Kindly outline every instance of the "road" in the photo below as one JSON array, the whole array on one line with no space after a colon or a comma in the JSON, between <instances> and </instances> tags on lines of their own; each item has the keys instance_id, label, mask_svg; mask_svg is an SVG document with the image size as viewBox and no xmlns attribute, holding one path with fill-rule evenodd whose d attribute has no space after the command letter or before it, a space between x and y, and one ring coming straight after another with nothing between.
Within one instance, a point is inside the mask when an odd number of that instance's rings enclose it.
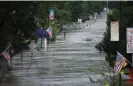
<instances>
[{"instance_id":1,"label":"road","mask_svg":"<svg viewBox=\"0 0 133 86\"><path fill-rule=\"evenodd\" d=\"M95 49L95 45L102 40L103 36L103 34L106 30L106 19L97 19L97 22L93 23L90 29L88 25L87 27L87 22L80 24L79 24L72 30L67 33L65 39L63 33L57 36L57 40L53 43L50 44L46 52L42 49L34 54L34 56L31 56L28 50L23 51L23 61L21 61L21 56L22 55L18 54L14 57L13 58L13 69L11 72L11 77L6 81L2 84L0 86L103 86L102 84L98 82L98 80L102 80L106 77L102 74L105 73L109 73L109 69L105 60L105 55L104 53L100 53ZM80 29L77 28L80 27Z\"/></svg>"}]
</instances>

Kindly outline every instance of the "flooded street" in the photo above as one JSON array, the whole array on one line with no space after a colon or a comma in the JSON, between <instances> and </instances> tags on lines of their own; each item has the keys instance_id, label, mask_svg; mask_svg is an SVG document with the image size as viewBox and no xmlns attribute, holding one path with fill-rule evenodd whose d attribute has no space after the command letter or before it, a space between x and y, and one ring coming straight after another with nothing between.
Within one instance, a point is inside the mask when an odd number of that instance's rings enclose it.
<instances>
[{"instance_id":1,"label":"flooded street","mask_svg":"<svg viewBox=\"0 0 133 86\"><path fill-rule=\"evenodd\" d=\"M85 24L87 24L87 22L80 24L79 23L77 27L81 26L81 29L73 29L73 30L66 33L65 39L63 33L57 36L57 40L49 45L47 51L44 51L44 49L39 50L41 51L36 51L36 53L32 57L28 50L23 51L23 60L21 63L21 56L22 55L18 54L13 58L13 69L11 72L11 79L8 83L6 82L0 85L1 86L103 86L102 84L97 82L100 79L104 79L104 75L101 74L104 73L109 73L110 70L108 68L105 61L105 54L103 53L99 53L99 51L95 49L95 45L101 41L103 37L103 34L106 30L106 19L97 19L97 21L96 22L92 24L91 28Z\"/></svg>"}]
</instances>

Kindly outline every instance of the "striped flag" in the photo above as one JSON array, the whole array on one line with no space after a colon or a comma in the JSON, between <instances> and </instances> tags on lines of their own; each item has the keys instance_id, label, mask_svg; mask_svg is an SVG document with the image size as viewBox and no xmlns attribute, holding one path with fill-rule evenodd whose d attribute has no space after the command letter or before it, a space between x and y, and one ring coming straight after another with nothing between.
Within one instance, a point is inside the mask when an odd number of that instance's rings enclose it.
<instances>
[{"instance_id":1,"label":"striped flag","mask_svg":"<svg viewBox=\"0 0 133 86\"><path fill-rule=\"evenodd\" d=\"M51 38L52 38L52 27L51 26L46 30Z\"/></svg>"},{"instance_id":2,"label":"striped flag","mask_svg":"<svg viewBox=\"0 0 133 86\"><path fill-rule=\"evenodd\" d=\"M9 50L9 46L1 53L5 58L6 59L7 59L9 65L11 68L11 63Z\"/></svg>"},{"instance_id":3,"label":"striped flag","mask_svg":"<svg viewBox=\"0 0 133 86\"><path fill-rule=\"evenodd\" d=\"M123 56L118 52L117 51L116 62L114 68L115 73L119 73L124 66L124 65L126 62L126 58Z\"/></svg>"}]
</instances>

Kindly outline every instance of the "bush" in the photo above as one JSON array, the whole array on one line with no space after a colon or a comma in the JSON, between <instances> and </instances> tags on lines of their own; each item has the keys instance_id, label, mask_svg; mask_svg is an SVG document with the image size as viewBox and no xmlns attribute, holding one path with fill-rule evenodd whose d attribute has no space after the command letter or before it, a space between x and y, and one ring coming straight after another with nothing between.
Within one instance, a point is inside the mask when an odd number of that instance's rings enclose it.
<instances>
[{"instance_id":1,"label":"bush","mask_svg":"<svg viewBox=\"0 0 133 86\"><path fill-rule=\"evenodd\" d=\"M57 25L53 25L52 27L53 29L52 30L53 34L52 32L52 37L51 41L55 41L56 39L57 34L59 33L60 29Z\"/></svg>"},{"instance_id":2,"label":"bush","mask_svg":"<svg viewBox=\"0 0 133 86\"><path fill-rule=\"evenodd\" d=\"M126 51L126 28L129 27L133 27L133 22L132 24L133 19L133 15L132 17L133 13L132 4L133 2L120 2L117 4L121 6L120 7L116 9L112 9L109 13L107 17L107 29L104 35L104 37L102 41L99 43L101 44L97 44L96 48L99 50L102 48L103 48L103 51L107 54L106 58L109 62L110 63L114 63L112 62L116 59L111 58L110 54L111 56L111 54L116 55L116 50L117 50L125 57L126 57L131 63L132 59L131 60L132 56L131 54L127 54ZM117 42L111 42L110 39L110 22L113 21L119 21L119 41ZM128 67L130 67L129 64ZM102 44L104 45L99 45Z\"/></svg>"},{"instance_id":3,"label":"bush","mask_svg":"<svg viewBox=\"0 0 133 86\"><path fill-rule=\"evenodd\" d=\"M110 39L110 25L111 21L119 21L119 10L115 9L113 10L112 10L108 13L107 18L107 28L105 34L104 32L104 36L102 40L102 41L95 46L99 51L103 51L107 54L106 59L109 63L111 67L112 66L113 66L114 63L112 62L115 60L115 56L111 56L113 55L111 54L116 55L116 50L118 50L120 45L120 44L117 43L119 42L111 42Z\"/></svg>"}]
</instances>

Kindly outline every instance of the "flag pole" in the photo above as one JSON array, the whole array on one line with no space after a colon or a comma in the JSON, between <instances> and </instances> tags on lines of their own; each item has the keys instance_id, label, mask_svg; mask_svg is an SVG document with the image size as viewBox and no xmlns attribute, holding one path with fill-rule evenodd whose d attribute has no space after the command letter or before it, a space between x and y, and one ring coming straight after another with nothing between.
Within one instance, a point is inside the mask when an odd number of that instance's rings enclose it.
<instances>
[{"instance_id":1,"label":"flag pole","mask_svg":"<svg viewBox=\"0 0 133 86\"><path fill-rule=\"evenodd\" d=\"M119 86L121 86L121 73L119 73ZM116 51L117 53L122 56L117 50ZM126 58L125 57L125 59L126 59Z\"/></svg>"},{"instance_id":2,"label":"flag pole","mask_svg":"<svg viewBox=\"0 0 133 86\"><path fill-rule=\"evenodd\" d=\"M9 48L10 45L9 44L5 50L2 50L4 51Z\"/></svg>"},{"instance_id":3,"label":"flag pole","mask_svg":"<svg viewBox=\"0 0 133 86\"><path fill-rule=\"evenodd\" d=\"M130 65L133 66L133 64L131 63L125 58ZM121 55L118 51L115 52L119 53Z\"/></svg>"},{"instance_id":4,"label":"flag pole","mask_svg":"<svg viewBox=\"0 0 133 86\"><path fill-rule=\"evenodd\" d=\"M126 59L129 64L133 67L133 64L131 63Z\"/></svg>"},{"instance_id":5,"label":"flag pole","mask_svg":"<svg viewBox=\"0 0 133 86\"><path fill-rule=\"evenodd\" d=\"M41 37L41 49L42 47L42 35Z\"/></svg>"},{"instance_id":6,"label":"flag pole","mask_svg":"<svg viewBox=\"0 0 133 86\"><path fill-rule=\"evenodd\" d=\"M121 86L121 73L119 73L119 86Z\"/></svg>"},{"instance_id":7,"label":"flag pole","mask_svg":"<svg viewBox=\"0 0 133 86\"><path fill-rule=\"evenodd\" d=\"M9 59L10 57L10 64L8 60L8 63L11 68L12 66L11 61L11 57L10 52L8 52L10 56ZM10 45L8 45L5 50L2 51L2 53L0 53L0 55L5 51L8 49L9 49ZM5 57L5 56L4 55L4 57Z\"/></svg>"},{"instance_id":8,"label":"flag pole","mask_svg":"<svg viewBox=\"0 0 133 86\"><path fill-rule=\"evenodd\" d=\"M113 86L115 86L114 83L115 85L114 80L115 80L114 75L115 72L113 70Z\"/></svg>"}]
</instances>

